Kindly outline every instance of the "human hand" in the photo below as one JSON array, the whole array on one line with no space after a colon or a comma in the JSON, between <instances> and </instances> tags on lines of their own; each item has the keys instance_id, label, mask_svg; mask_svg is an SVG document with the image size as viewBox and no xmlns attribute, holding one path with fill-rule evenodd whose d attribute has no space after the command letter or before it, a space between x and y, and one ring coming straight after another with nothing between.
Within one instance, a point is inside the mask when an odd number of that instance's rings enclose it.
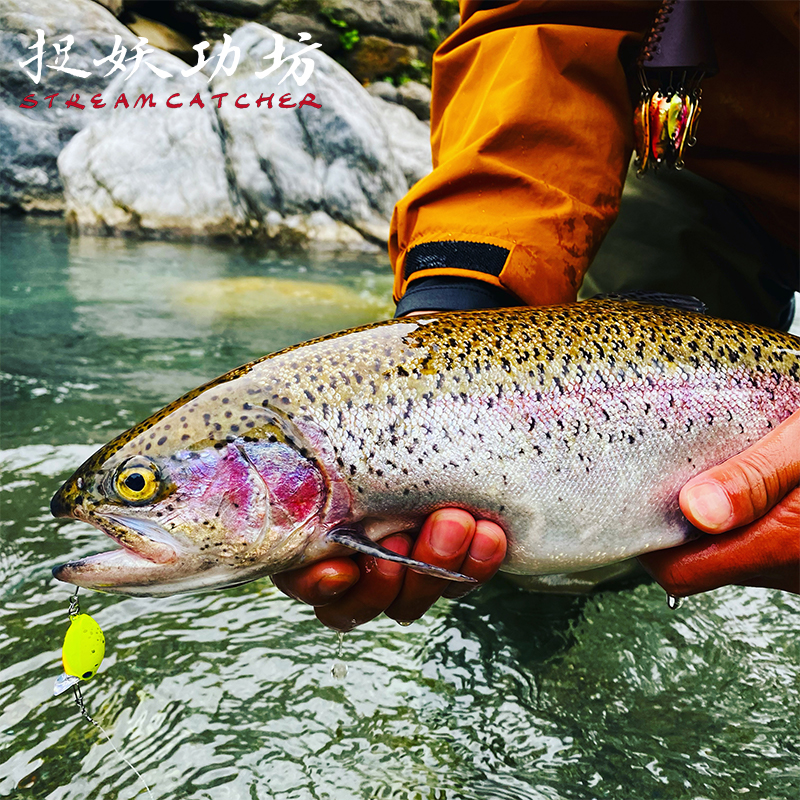
<instances>
[{"instance_id":1,"label":"human hand","mask_svg":"<svg viewBox=\"0 0 800 800\"><path fill-rule=\"evenodd\" d=\"M800 444L800 410L767 435L742 453L694 478L683 487L680 496L681 510L697 528L714 536L705 536L683 546L640 556L639 560L650 574L673 596L687 596L730 584L770 587L800 594Z\"/></svg>"},{"instance_id":2,"label":"human hand","mask_svg":"<svg viewBox=\"0 0 800 800\"><path fill-rule=\"evenodd\" d=\"M272 576L273 583L285 594L314 606L316 615L323 624L338 631L347 631L376 617L382 613L402 623L420 618L440 596L459 597L476 588L475 584L457 583L416 573L399 564L364 555L324 560L300 569ZM506 537L499 525L486 520L476 520L465 510L452 508L437 510L427 518L415 542L408 534L394 534L382 540L383 545L394 552L473 577L480 585L492 577L500 567L506 552Z\"/></svg>"}]
</instances>

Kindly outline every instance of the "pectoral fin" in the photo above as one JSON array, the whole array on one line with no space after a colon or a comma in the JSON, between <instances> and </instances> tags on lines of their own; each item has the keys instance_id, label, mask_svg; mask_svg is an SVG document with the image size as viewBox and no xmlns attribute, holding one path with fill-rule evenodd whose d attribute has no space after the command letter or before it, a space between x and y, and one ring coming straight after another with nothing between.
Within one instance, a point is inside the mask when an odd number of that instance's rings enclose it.
<instances>
[{"instance_id":1,"label":"pectoral fin","mask_svg":"<svg viewBox=\"0 0 800 800\"><path fill-rule=\"evenodd\" d=\"M338 527L327 533L327 538L331 541L367 555L402 564L414 571L423 574L458 582L474 583L478 582L474 578L406 557L395 553L368 538L358 526Z\"/></svg>"}]
</instances>

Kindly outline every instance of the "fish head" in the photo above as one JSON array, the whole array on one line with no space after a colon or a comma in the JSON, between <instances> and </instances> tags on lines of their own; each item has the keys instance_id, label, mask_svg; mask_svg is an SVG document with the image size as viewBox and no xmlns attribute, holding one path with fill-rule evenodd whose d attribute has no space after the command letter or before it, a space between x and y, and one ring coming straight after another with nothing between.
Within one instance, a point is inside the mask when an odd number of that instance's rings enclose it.
<instances>
[{"instance_id":1,"label":"fish head","mask_svg":"<svg viewBox=\"0 0 800 800\"><path fill-rule=\"evenodd\" d=\"M233 433L214 419L229 419L224 412L204 411L203 402L196 405L198 424L185 425L179 421L192 417L180 406L170 414L162 412L107 445L82 465L54 496L50 505L53 516L79 519L100 528L122 547L65 564L52 570L57 579L94 590L135 595L159 596L231 586L288 568L301 561L306 544L319 525L327 494L324 472L288 420L267 409L251 413L256 422L245 436Z\"/></svg>"}]
</instances>

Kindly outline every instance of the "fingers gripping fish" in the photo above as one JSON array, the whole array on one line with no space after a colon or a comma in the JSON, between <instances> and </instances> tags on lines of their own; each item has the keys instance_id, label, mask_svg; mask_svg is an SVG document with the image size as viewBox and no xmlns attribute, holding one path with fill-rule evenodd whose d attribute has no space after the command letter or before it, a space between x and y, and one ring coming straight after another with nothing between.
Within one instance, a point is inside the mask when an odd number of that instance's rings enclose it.
<instances>
[{"instance_id":1,"label":"fingers gripping fish","mask_svg":"<svg viewBox=\"0 0 800 800\"><path fill-rule=\"evenodd\" d=\"M740 452L800 407L800 342L789 334L714 318L678 308L605 298L565 306L460 312L389 321L319 339L249 363L187 394L99 450L61 487L50 505L55 516L85 520L106 532L121 548L56 567L56 578L92 589L126 594L162 595L230 586L354 550L405 561L413 569L457 580L463 576L396 556L375 543L389 532L414 529L436 508L457 506L502 525L510 540L504 571L542 576L589 569L685 542L696 534L678 508L678 490L693 475Z\"/></svg>"}]
</instances>

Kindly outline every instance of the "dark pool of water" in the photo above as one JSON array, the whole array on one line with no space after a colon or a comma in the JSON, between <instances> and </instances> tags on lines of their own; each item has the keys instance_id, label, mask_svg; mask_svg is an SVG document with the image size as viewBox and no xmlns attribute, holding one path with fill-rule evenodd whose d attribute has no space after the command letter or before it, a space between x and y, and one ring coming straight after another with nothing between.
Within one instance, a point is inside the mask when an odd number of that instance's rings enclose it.
<instances>
[{"instance_id":1,"label":"dark pool of water","mask_svg":"<svg viewBox=\"0 0 800 800\"><path fill-rule=\"evenodd\" d=\"M460 603L440 602L424 620L404 629L383 618L345 637L343 656L350 670L342 681L331 678L337 636L319 625L310 610L286 598L264 580L219 593L154 600L81 593L82 606L105 628L108 655L97 677L84 686L88 709L145 777L156 798L231 800L251 799L538 800L605 798L616 800L796 800L800 794L800 675L799 598L766 590L727 588L696 598L672 613L653 585L581 599L530 595L497 581ZM238 364L294 342L390 314L390 281L384 258L271 258L237 249L113 240L69 240L56 221L2 219L2 415L0 419L0 797L102 800L147 796L131 771L120 762L99 732L80 718L69 696L53 699L70 589L49 577L53 564L106 548L105 536L83 524L50 518L47 505L54 490L92 450L180 393Z\"/></svg>"}]
</instances>

